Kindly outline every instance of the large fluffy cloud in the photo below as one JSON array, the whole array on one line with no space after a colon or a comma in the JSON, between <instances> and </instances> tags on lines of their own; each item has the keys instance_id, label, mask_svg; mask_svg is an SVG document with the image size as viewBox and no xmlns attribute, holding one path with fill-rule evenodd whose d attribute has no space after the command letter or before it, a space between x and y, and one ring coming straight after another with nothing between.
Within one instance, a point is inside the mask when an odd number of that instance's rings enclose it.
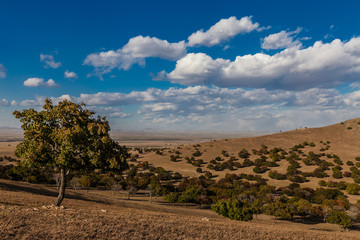
<instances>
[{"instance_id":1,"label":"large fluffy cloud","mask_svg":"<svg viewBox=\"0 0 360 240\"><path fill-rule=\"evenodd\" d=\"M334 87L344 83L351 82L360 79L360 37L355 37L347 42L343 42L337 39L329 43L324 43L320 41L314 43L314 45L303 49L296 47L289 48L273 55L269 55L261 53L250 55L239 56L233 61L220 58L214 59L203 53L190 53L181 59L177 61L175 69L171 72L166 74L166 78L173 83L185 85L195 85L199 84L208 85L213 85L223 87L243 87L258 88L279 89L302 90L316 87L327 88Z\"/></svg>"},{"instance_id":2,"label":"large fluffy cloud","mask_svg":"<svg viewBox=\"0 0 360 240\"><path fill-rule=\"evenodd\" d=\"M49 79L48 81L44 81L44 79L42 78L29 78L23 82L24 86L29 87L47 87L49 88L56 87L58 86L53 79Z\"/></svg>"},{"instance_id":3,"label":"large fluffy cloud","mask_svg":"<svg viewBox=\"0 0 360 240\"><path fill-rule=\"evenodd\" d=\"M153 57L170 60L176 60L182 57L186 54L186 49L185 42L181 41L177 43L170 43L165 40L161 40L155 37L144 36L136 36L138 37L131 38L127 44L120 49L103 52L89 54L84 61L84 65L89 65L95 67L95 70L99 75L110 72L112 69L116 68L126 70L130 69L133 64L144 65L146 58Z\"/></svg>"},{"instance_id":4,"label":"large fluffy cloud","mask_svg":"<svg viewBox=\"0 0 360 240\"><path fill-rule=\"evenodd\" d=\"M186 54L185 42L183 41L176 43L170 43L165 40L161 40L155 37L150 37L136 36L138 37L131 38L127 44L122 48L122 53L127 54L134 58L138 58L157 57L162 59L175 60L179 59Z\"/></svg>"},{"instance_id":5,"label":"large fluffy cloud","mask_svg":"<svg viewBox=\"0 0 360 240\"><path fill-rule=\"evenodd\" d=\"M1 64L0 65L0 78L5 78L6 77L6 73L7 69Z\"/></svg>"},{"instance_id":6,"label":"large fluffy cloud","mask_svg":"<svg viewBox=\"0 0 360 240\"><path fill-rule=\"evenodd\" d=\"M203 45L208 46L212 46L228 40L236 35L243 33L247 33L256 30L261 30L258 23L253 23L250 17L244 17L239 20L235 17L231 17L227 19L222 19L207 31L200 30L192 34L188 38L188 42L182 41L175 43L170 43L166 40L162 40L155 37L143 36L138 36L130 39L126 45L119 49L88 54L83 63L85 65L93 66L95 69L95 75L100 76L116 68L124 70L129 70L133 64L145 65L145 58L154 57L173 61L177 60L186 55L187 50L187 46L198 46Z\"/></svg>"},{"instance_id":7,"label":"large fluffy cloud","mask_svg":"<svg viewBox=\"0 0 360 240\"><path fill-rule=\"evenodd\" d=\"M52 55L44 54L40 54L40 61L46 64L43 66L46 68L52 68L56 69L58 68L63 64L60 62L56 62L53 56Z\"/></svg>"},{"instance_id":8,"label":"large fluffy cloud","mask_svg":"<svg viewBox=\"0 0 360 240\"><path fill-rule=\"evenodd\" d=\"M301 31L301 27L296 30L291 32L284 31L278 32L280 33L271 34L264 38L261 47L268 50L271 49L281 49L293 47L297 46L301 46L301 42L299 40L295 40L294 37Z\"/></svg>"},{"instance_id":9,"label":"large fluffy cloud","mask_svg":"<svg viewBox=\"0 0 360 240\"><path fill-rule=\"evenodd\" d=\"M188 38L188 46L208 46L208 47L219 44L226 41L235 36L242 33L248 33L252 31L260 29L258 23L253 23L250 17L244 17L239 20L235 17L231 17L227 19L222 19L214 25L208 30L204 32L204 30L200 30L192 34Z\"/></svg>"}]
</instances>

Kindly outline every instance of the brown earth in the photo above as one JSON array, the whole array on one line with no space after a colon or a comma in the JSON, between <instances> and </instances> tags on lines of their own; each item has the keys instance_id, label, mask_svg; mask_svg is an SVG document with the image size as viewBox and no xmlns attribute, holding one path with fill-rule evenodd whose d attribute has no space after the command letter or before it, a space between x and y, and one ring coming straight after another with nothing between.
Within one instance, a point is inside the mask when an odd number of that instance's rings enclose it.
<instances>
[{"instance_id":1,"label":"brown earth","mask_svg":"<svg viewBox=\"0 0 360 240\"><path fill-rule=\"evenodd\" d=\"M0 180L0 239L339 239L360 239L358 231L352 230L345 231L338 226L330 224L310 222L306 224L301 224L279 220L273 221L272 217L260 215L258 219L250 222L242 222L226 219L209 210L197 209L190 207L174 206L155 198L151 205L146 196L140 196L130 200L126 200L126 196L120 193L115 193L113 197L109 191L92 191L88 192L79 190L67 190L67 196L63 203L66 207L65 209L52 207L49 205L54 201L56 194L56 188L11 181Z\"/></svg>"},{"instance_id":2,"label":"brown earth","mask_svg":"<svg viewBox=\"0 0 360 240\"><path fill-rule=\"evenodd\" d=\"M305 224L276 220L275 224L271 216L260 215L259 219L248 222L239 222L226 219L209 210L199 209L193 207L173 206L160 199L156 199L150 205L148 197L139 194L131 200L126 200L126 195L117 193L113 196L108 191L80 191L68 190L68 194L63 203L67 209L58 209L46 207L54 201L56 194L55 188L32 184L0 180L0 239L86 239L90 238L103 239L360 239L359 231L343 231L340 227L330 224L309 222ZM356 162L355 157L360 156L360 119L355 119L323 128L302 129L265 136L214 141L199 143L183 144L165 149L163 157L152 152L141 154L137 162L148 161L155 166L161 166L168 170L179 172L186 176L200 176L196 171L196 167L186 163L185 156L191 157L196 148L202 152L202 156L195 158L204 160L206 164L201 167L205 171L208 162L218 156L230 159L221 155L223 149L233 156L237 157L237 153L245 147L251 154L251 149L259 149L262 144L266 144L269 148L280 147L288 151L292 146L305 142L314 142L317 146L301 149L306 153L313 151L320 154L320 148L326 146L319 141L329 141L330 149L325 151L326 154L337 154L344 163L344 171L348 171L350 167L346 165L346 161ZM0 156L8 155L13 156L13 150L18 142L0 142ZM248 173L255 174L251 167L230 171L211 171L219 177L223 177L227 173ZM276 186L284 186L290 184L288 180L274 180L269 178L265 172L262 177L269 179L268 184ZM308 178L310 181L300 185L314 188L318 187L319 178ZM282 160L277 167L271 169L282 173L286 173L287 161ZM322 180L327 180L353 182L352 178L333 179L331 170L328 170L330 177ZM169 157L179 150L181 158L178 162L171 162ZM301 171L312 171L316 166L306 166L302 164ZM349 195L349 201L354 202L360 199L358 196ZM252 154L249 159L253 160L257 157Z\"/></svg>"}]
</instances>

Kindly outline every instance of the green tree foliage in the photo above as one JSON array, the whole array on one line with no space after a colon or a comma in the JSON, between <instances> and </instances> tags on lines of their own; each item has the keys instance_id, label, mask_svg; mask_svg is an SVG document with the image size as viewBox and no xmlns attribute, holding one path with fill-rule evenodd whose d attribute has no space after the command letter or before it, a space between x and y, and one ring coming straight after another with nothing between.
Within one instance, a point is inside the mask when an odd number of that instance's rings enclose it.
<instances>
[{"instance_id":1,"label":"green tree foliage","mask_svg":"<svg viewBox=\"0 0 360 240\"><path fill-rule=\"evenodd\" d=\"M351 184L347 184L346 191L348 193L354 195L358 195L360 190L360 186L358 184L352 183Z\"/></svg>"},{"instance_id":2,"label":"green tree foliage","mask_svg":"<svg viewBox=\"0 0 360 240\"><path fill-rule=\"evenodd\" d=\"M128 167L126 161L129 156L125 147L121 147L109 137L110 126L105 117L94 117L94 112L90 111L75 103L65 100L54 106L50 99L46 99L42 111L37 111L31 108L26 110L14 112L15 117L21 121L24 134L24 139L16 148L15 155L22 158L21 165L29 167L41 168L42 167L54 167L59 169L61 176L61 184L55 205L59 206L64 198L66 184L65 175L74 170L78 170L91 172L96 169L100 169L116 173L120 173Z\"/></svg>"},{"instance_id":3,"label":"green tree foliage","mask_svg":"<svg viewBox=\"0 0 360 240\"><path fill-rule=\"evenodd\" d=\"M200 187L196 186L191 186L191 185L187 187L185 191L184 190L180 196L179 195L178 202L183 203L197 203L197 200L199 196L205 194L204 190Z\"/></svg>"},{"instance_id":4,"label":"green tree foliage","mask_svg":"<svg viewBox=\"0 0 360 240\"><path fill-rule=\"evenodd\" d=\"M306 215L310 214L310 211L312 206L310 202L304 199L299 199L298 201L294 202L295 209L296 215L301 216L303 220L304 219Z\"/></svg>"},{"instance_id":5,"label":"green tree foliage","mask_svg":"<svg viewBox=\"0 0 360 240\"><path fill-rule=\"evenodd\" d=\"M341 167L340 166L336 166L331 170L333 171L333 175L332 176L337 179L339 179L343 177L341 170Z\"/></svg>"},{"instance_id":6,"label":"green tree foliage","mask_svg":"<svg viewBox=\"0 0 360 240\"><path fill-rule=\"evenodd\" d=\"M253 219L253 211L251 207L244 201L242 201L234 199L223 199L225 200L220 200L216 203L211 206L211 209L216 212L220 215L227 217L231 219L245 221L249 221Z\"/></svg>"},{"instance_id":7,"label":"green tree foliage","mask_svg":"<svg viewBox=\"0 0 360 240\"><path fill-rule=\"evenodd\" d=\"M282 218L283 219L292 219L296 211L294 206L290 204L285 201L275 201L277 202L272 202L266 205L265 209L265 213L269 215L273 215L273 216Z\"/></svg>"},{"instance_id":8,"label":"green tree foliage","mask_svg":"<svg viewBox=\"0 0 360 240\"><path fill-rule=\"evenodd\" d=\"M345 213L347 212L335 210L331 210L328 214L327 219L326 217L326 222L335 224L340 225L346 228L351 227L353 224L352 219Z\"/></svg>"},{"instance_id":9,"label":"green tree foliage","mask_svg":"<svg viewBox=\"0 0 360 240\"><path fill-rule=\"evenodd\" d=\"M172 192L170 193L165 196L165 200L166 200L174 204L177 202L178 202L179 194L175 192Z\"/></svg>"}]
</instances>

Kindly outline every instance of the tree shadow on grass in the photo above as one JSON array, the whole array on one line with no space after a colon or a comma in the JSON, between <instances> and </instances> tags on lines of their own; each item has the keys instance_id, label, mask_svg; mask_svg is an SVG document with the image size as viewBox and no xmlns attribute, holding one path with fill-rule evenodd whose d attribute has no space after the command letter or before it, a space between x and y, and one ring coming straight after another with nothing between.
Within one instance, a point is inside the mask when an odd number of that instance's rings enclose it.
<instances>
[{"instance_id":1,"label":"tree shadow on grass","mask_svg":"<svg viewBox=\"0 0 360 240\"><path fill-rule=\"evenodd\" d=\"M35 186L37 187L31 186L21 186L17 184L13 184L8 182L0 182L0 190L4 190L16 192L24 192L47 196L56 198L58 196L58 192L56 191L52 191L45 189L40 186ZM79 195L72 193L66 193L65 195L65 199L73 199L87 201L99 203L107 204L107 202L101 200L89 199L79 194Z\"/></svg>"}]
</instances>

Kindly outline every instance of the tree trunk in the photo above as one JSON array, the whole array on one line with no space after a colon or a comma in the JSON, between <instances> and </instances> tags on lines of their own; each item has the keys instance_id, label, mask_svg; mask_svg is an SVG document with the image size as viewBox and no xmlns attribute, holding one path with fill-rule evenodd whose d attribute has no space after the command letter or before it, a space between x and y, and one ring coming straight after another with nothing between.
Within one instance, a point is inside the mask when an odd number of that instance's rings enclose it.
<instances>
[{"instance_id":1,"label":"tree trunk","mask_svg":"<svg viewBox=\"0 0 360 240\"><path fill-rule=\"evenodd\" d=\"M64 167L61 167L60 170L60 183L59 194L56 201L55 202L55 206L57 206L59 207L65 196L66 181L65 178L65 171Z\"/></svg>"}]
</instances>

